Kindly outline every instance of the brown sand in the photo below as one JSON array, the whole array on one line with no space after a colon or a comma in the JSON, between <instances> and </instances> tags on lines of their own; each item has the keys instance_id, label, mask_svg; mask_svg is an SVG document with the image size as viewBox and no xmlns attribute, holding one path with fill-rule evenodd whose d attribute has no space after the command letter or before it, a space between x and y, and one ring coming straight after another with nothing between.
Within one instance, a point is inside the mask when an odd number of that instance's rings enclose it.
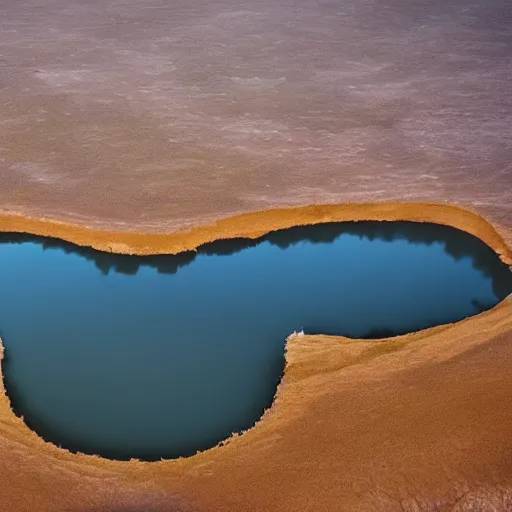
<instances>
[{"instance_id":1,"label":"brown sand","mask_svg":"<svg viewBox=\"0 0 512 512\"><path fill-rule=\"evenodd\" d=\"M482 217L466 209L447 204L417 203L388 203L366 204L317 205L252 212L222 219L213 224L167 234L99 230L66 223L27 218L19 215L0 215L0 229L4 231L21 232L54 237L109 252L144 255L153 254L174 254L184 251L196 249L199 245L216 240L240 237L257 238L271 231L301 225L310 225L324 222L372 220L382 221L405 220L446 224L468 232L480 238L495 250L504 261L512 263L512 253L502 235ZM511 237L510 232L503 233Z\"/></svg>"},{"instance_id":2,"label":"brown sand","mask_svg":"<svg viewBox=\"0 0 512 512\"><path fill-rule=\"evenodd\" d=\"M0 467L1 481L0 510L25 511L75 511L156 512L190 510L213 511L309 510L322 511L446 511L512 509L512 297L492 310L458 323L383 341L362 341L326 336L291 337L287 344L287 366L275 403L256 427L218 447L187 459L154 463L110 461L96 457L69 453L43 441L12 413L6 395L0 401ZM480 216L452 206L430 204L389 204L381 205L329 205L248 214L222 221L213 226L167 236L102 232L19 217L3 217L0 229L52 235L79 243L143 254L188 249L218 237L257 236L270 230L291 225L340 220L375 219L405 219L445 223L479 236L500 253L503 260L512 264L512 250L494 228Z\"/></svg>"},{"instance_id":3,"label":"brown sand","mask_svg":"<svg viewBox=\"0 0 512 512\"><path fill-rule=\"evenodd\" d=\"M0 11L0 204L4 212L63 221L105 229L163 232L178 231L240 213L308 204L395 201L448 202L476 210L495 224L509 227L511 177L510 156L512 119L510 9L507 0L315 0L87 0L1 0Z\"/></svg>"}]
</instances>

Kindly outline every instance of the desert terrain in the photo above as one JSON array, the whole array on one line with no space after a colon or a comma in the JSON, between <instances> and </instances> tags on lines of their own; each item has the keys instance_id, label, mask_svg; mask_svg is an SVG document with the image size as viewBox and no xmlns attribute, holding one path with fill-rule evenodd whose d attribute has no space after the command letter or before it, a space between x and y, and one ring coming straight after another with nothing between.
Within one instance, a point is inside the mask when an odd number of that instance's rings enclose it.
<instances>
[{"instance_id":1,"label":"desert terrain","mask_svg":"<svg viewBox=\"0 0 512 512\"><path fill-rule=\"evenodd\" d=\"M219 237L256 236L276 228L334 220L423 220L449 224L477 235L512 265L512 28L512 13L507 0L471 1L335 0L269 2L122 0L3 0L0 9L0 229L50 235L105 250L141 254L180 252ZM11 412L7 396L0 398L0 510L8 512L351 511L415 512L512 511L512 297L492 310L458 323L378 342L319 336L290 337L287 347L287 366L273 406L254 428L224 445L186 459L153 463L113 461L67 452L44 442Z\"/></svg>"}]
</instances>

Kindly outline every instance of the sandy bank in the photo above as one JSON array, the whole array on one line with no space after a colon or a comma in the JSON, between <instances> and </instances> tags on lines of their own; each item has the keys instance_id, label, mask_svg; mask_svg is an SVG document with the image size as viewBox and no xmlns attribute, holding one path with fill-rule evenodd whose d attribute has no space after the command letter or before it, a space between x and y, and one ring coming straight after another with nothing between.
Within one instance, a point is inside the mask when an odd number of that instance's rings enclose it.
<instances>
[{"instance_id":1,"label":"sandy bank","mask_svg":"<svg viewBox=\"0 0 512 512\"><path fill-rule=\"evenodd\" d=\"M396 221L405 220L443 224L463 230L480 238L497 252L505 262L512 263L512 253L503 238L493 226L480 215L454 205L444 205L433 203L391 203L363 204L315 205L301 207L274 209L242 214L222 219L210 225L200 226L187 230L163 234L100 230L65 223L35 219L14 215L0 215L0 231L9 232L20 232L59 238L83 246L89 246L99 250L117 253L142 255L157 254L175 254L183 251L196 249L200 245L220 239L243 237L252 239L260 237L271 231L297 226L339 221Z\"/></svg>"}]
</instances>

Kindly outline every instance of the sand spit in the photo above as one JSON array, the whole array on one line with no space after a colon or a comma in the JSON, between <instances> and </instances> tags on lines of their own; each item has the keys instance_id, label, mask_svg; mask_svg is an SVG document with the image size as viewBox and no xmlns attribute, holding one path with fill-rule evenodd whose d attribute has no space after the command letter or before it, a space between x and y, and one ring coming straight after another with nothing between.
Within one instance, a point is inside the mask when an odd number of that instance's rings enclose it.
<instances>
[{"instance_id":1,"label":"sand spit","mask_svg":"<svg viewBox=\"0 0 512 512\"><path fill-rule=\"evenodd\" d=\"M491 310L452 325L379 341L355 340L331 336L292 336L287 340L285 373L273 405L254 428L222 445L189 458L152 463L136 461L121 462L68 452L42 440L14 415L2 386L0 393L0 511L132 511L160 512L189 510L214 511L416 511L512 510L512 296ZM178 253L219 238L246 237L255 238L275 229L323 222L357 220L411 220L446 224L476 235L498 252L503 260L512 265L512 249L484 218L458 207L437 204L391 203L383 204L326 205L257 212L221 220L214 225L166 235L109 232L15 216L0 217L0 230L51 236L104 250L136 254Z\"/></svg>"}]
</instances>

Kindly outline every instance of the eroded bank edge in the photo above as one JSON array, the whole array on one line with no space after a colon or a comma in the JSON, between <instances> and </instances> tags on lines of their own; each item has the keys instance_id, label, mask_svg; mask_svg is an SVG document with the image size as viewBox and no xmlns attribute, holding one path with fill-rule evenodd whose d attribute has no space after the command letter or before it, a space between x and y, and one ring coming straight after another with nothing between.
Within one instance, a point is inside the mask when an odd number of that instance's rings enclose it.
<instances>
[{"instance_id":1,"label":"eroded bank edge","mask_svg":"<svg viewBox=\"0 0 512 512\"><path fill-rule=\"evenodd\" d=\"M202 225L188 230L165 233L142 233L127 231L96 230L83 226L26 217L19 215L0 215L0 232L16 232L57 238L82 246L88 246L101 251L123 254L142 255L173 254L196 249L201 245L221 239L242 238L256 239L278 229L332 222L369 221L409 221L437 223L465 231L479 238L496 251L504 262L512 265L512 250L490 222L478 214L459 206L433 203L356 203L352 204L327 204L264 210L227 217L208 225Z\"/></svg>"}]
</instances>

